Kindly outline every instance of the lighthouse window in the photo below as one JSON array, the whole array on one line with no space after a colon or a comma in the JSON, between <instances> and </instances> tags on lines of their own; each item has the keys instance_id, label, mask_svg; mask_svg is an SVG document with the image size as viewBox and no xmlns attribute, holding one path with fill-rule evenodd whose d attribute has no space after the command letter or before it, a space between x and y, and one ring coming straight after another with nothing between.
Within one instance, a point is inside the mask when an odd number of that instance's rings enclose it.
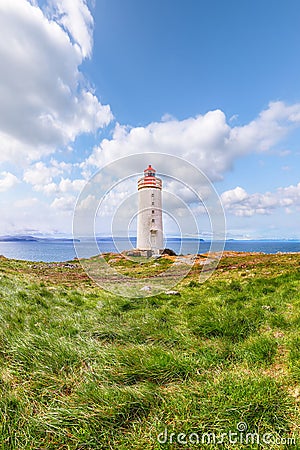
<instances>
[{"instance_id":1,"label":"lighthouse window","mask_svg":"<svg viewBox=\"0 0 300 450\"><path fill-rule=\"evenodd\" d=\"M152 207L154 205L154 201L152 201Z\"/></svg>"},{"instance_id":2,"label":"lighthouse window","mask_svg":"<svg viewBox=\"0 0 300 450\"><path fill-rule=\"evenodd\" d=\"M152 223L155 223L155 219L152 219Z\"/></svg>"},{"instance_id":3,"label":"lighthouse window","mask_svg":"<svg viewBox=\"0 0 300 450\"><path fill-rule=\"evenodd\" d=\"M154 193L152 193L151 196L154 197Z\"/></svg>"},{"instance_id":4,"label":"lighthouse window","mask_svg":"<svg viewBox=\"0 0 300 450\"><path fill-rule=\"evenodd\" d=\"M156 211L152 210L152 214L156 213L154 212Z\"/></svg>"}]
</instances>

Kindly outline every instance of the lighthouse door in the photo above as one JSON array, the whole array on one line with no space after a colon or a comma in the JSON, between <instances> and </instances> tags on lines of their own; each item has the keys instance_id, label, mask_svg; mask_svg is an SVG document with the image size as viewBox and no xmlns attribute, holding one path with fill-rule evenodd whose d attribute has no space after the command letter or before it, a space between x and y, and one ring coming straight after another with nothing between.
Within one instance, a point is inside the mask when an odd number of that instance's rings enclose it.
<instances>
[{"instance_id":1,"label":"lighthouse door","mask_svg":"<svg viewBox=\"0 0 300 450\"><path fill-rule=\"evenodd\" d=\"M156 230L151 230L150 238L151 242L151 248L154 249L157 247L156 241L158 240L156 239L157 235Z\"/></svg>"}]
</instances>

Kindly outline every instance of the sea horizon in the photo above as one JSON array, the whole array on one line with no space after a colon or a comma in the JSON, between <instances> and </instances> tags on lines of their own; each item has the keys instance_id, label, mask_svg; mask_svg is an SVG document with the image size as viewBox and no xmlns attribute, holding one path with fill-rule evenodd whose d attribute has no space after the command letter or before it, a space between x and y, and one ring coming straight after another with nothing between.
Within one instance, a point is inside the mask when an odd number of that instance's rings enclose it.
<instances>
[{"instance_id":1,"label":"sea horizon","mask_svg":"<svg viewBox=\"0 0 300 450\"><path fill-rule=\"evenodd\" d=\"M76 241L87 240L91 241L95 239L98 240L125 240L136 241L136 235L130 236L115 236L107 235L85 236L79 238L75 238L69 235L64 235L56 236L44 234L9 234L5 235L0 235L0 242L19 242L35 240L36 241ZM185 240L198 240L208 242L220 242L222 241L227 242L234 241L257 242L300 242L300 238L286 237L272 237L268 238L264 237L257 238L253 237L252 238L244 237L232 237L224 239L211 239L210 237L196 236L181 236L168 234L166 236L166 240L172 240L176 241Z\"/></svg>"},{"instance_id":2,"label":"sea horizon","mask_svg":"<svg viewBox=\"0 0 300 450\"><path fill-rule=\"evenodd\" d=\"M87 258L102 253L117 253L135 248L136 238L134 237L127 238L123 237L97 236L96 241L97 245L95 251L95 240L90 238L76 241L74 247L74 242L72 238L39 238L35 240L19 239L8 241L0 241L0 254L7 258L33 261L56 262L62 262L72 260L78 256ZM300 253L300 240L296 239L236 239L232 238L222 241L187 237L181 238L167 236L165 243L165 247L174 250L176 254L188 254L207 253L213 245L212 251L222 251L224 246L224 251L247 252L253 252L270 254L279 253ZM76 252L76 246L80 246L80 256Z\"/></svg>"}]
</instances>

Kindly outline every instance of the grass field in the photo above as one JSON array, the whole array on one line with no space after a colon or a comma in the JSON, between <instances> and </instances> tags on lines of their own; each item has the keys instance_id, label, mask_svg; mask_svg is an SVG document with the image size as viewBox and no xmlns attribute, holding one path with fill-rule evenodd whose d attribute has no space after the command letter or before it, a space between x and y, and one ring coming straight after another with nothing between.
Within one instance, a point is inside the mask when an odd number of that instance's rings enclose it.
<instances>
[{"instance_id":1,"label":"grass field","mask_svg":"<svg viewBox=\"0 0 300 450\"><path fill-rule=\"evenodd\" d=\"M300 448L300 416L299 411L300 389L300 254L273 255L238 254L223 257L212 277L202 285L198 283L199 266L195 265L190 274L176 286L179 295L163 294L153 297L135 299L118 297L102 290L87 277L76 260L69 263L35 263L0 258L0 381L1 387L0 410L0 449L95 449L246 448ZM133 263L114 259L113 263L124 273L136 271L138 276L151 272L151 264L137 269ZM246 427L249 433L258 432L260 443L229 442L231 432L238 432L238 439L242 439L240 432ZM171 258L153 262L153 271L172 263ZM213 443L213 435L219 440L221 433L227 433L222 444Z\"/></svg>"}]
</instances>

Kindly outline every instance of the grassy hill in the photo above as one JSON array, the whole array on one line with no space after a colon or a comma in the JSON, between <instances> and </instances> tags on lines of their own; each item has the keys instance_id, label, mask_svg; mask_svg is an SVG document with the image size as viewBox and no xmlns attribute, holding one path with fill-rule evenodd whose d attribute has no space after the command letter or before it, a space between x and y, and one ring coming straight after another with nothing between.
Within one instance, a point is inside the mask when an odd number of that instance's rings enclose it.
<instances>
[{"instance_id":1,"label":"grassy hill","mask_svg":"<svg viewBox=\"0 0 300 450\"><path fill-rule=\"evenodd\" d=\"M195 265L190 274L176 288L180 295L162 294L154 297L133 299L117 297L100 289L85 274L76 260L70 263L37 263L0 259L0 439L1 449L114 449L221 448L300 448L299 424L300 374L300 254L272 255L239 254L224 256L213 276L203 284L198 283L199 266ZM260 443L232 443L228 434L238 432L237 438L242 440L241 433L247 426L247 432L259 433ZM142 274L151 271L151 264L142 270L108 254L120 271ZM173 263L167 257L153 263L153 270ZM226 433L222 444L213 443L213 438L220 439L221 433ZM270 443L264 442L268 433Z\"/></svg>"}]
</instances>

